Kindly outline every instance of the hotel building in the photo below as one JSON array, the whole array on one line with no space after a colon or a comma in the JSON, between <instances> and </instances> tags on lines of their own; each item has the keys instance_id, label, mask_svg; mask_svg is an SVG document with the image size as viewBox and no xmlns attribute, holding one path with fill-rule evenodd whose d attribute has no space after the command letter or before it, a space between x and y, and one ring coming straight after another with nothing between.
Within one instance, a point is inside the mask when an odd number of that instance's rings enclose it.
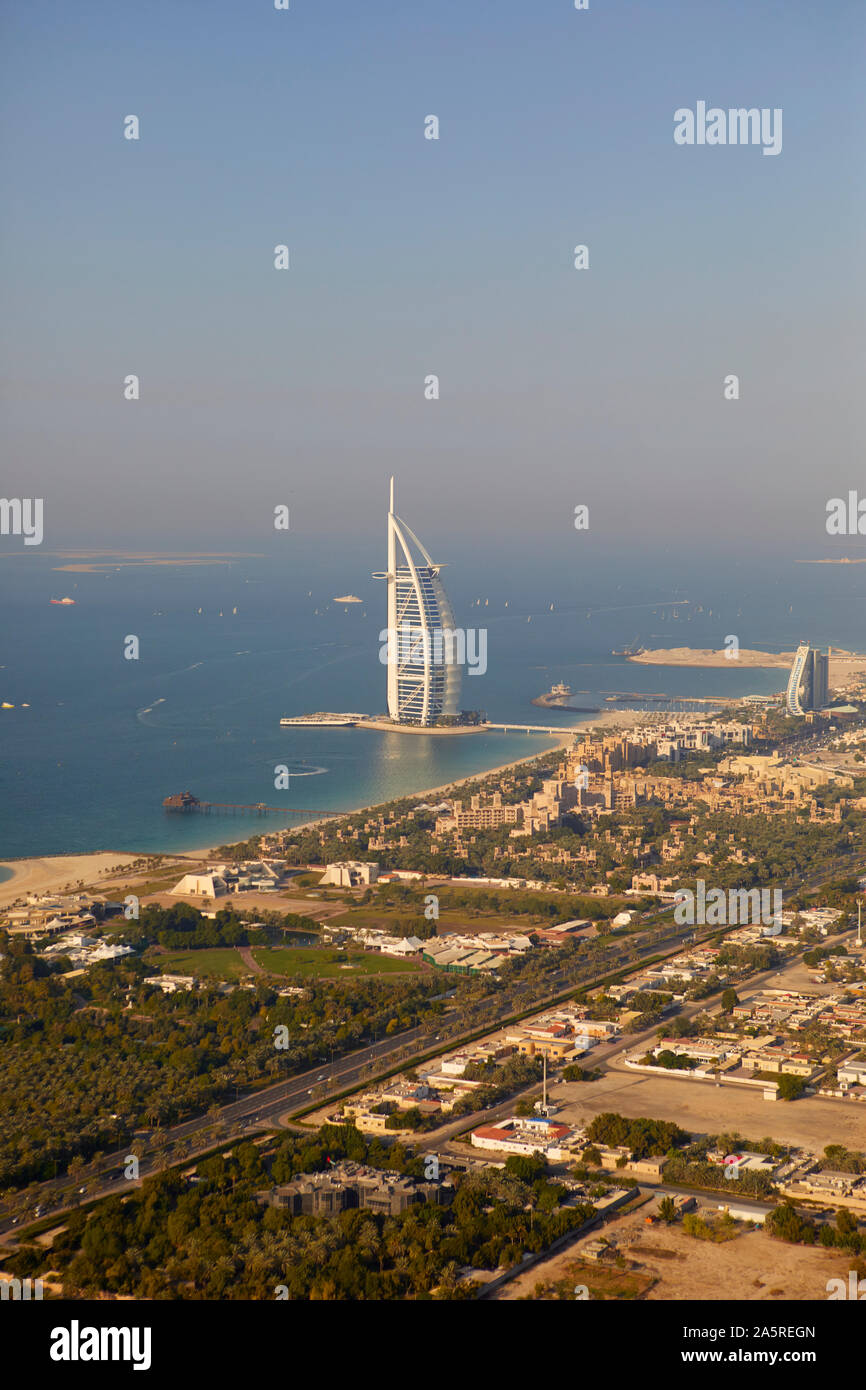
<instances>
[{"instance_id":1,"label":"hotel building","mask_svg":"<svg viewBox=\"0 0 866 1390\"><path fill-rule=\"evenodd\" d=\"M446 716L457 716L461 681L458 655L459 649L452 611L439 576L440 567L394 509L394 478L390 479L390 507L387 520L387 571L374 573L373 577L387 580L388 677L387 682L388 712L394 723L432 726Z\"/></svg>"},{"instance_id":2,"label":"hotel building","mask_svg":"<svg viewBox=\"0 0 866 1390\"><path fill-rule=\"evenodd\" d=\"M789 714L802 717L808 711L822 709L827 705L829 693L828 687L829 657L805 644L801 644L797 650L790 674L786 694L786 704Z\"/></svg>"}]
</instances>

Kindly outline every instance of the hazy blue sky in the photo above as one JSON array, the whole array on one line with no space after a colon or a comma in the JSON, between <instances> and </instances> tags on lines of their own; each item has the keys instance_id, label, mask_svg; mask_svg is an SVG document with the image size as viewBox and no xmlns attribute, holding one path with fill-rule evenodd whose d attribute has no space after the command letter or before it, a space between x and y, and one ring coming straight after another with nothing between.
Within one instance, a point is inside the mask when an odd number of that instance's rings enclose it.
<instances>
[{"instance_id":1,"label":"hazy blue sky","mask_svg":"<svg viewBox=\"0 0 866 1390\"><path fill-rule=\"evenodd\" d=\"M574 504L588 503L594 545L642 544L652 532L721 549L805 545L814 556L834 551L824 531L825 499L866 483L863 464L864 8L861 0L593 0L587 13L562 0L294 0L287 14L267 0L7 1L2 7L2 146L6 494L45 498L46 545L272 542L271 508L289 502L293 529L312 535L381 532L387 473L397 471L406 516L431 545L443 536L517 539L527 552L572 546ZM783 108L783 152L773 159L754 147L682 148L672 141L675 109L707 105ZM125 374L141 375L142 401L123 402ZM274 244L291 247L290 271L273 270ZM723 378L739 373L741 400L723 400ZM573 270L574 244L589 244L590 270ZM441 377L441 400L423 400L426 374ZM125 115L141 118L140 141L123 139ZM442 122L439 142L423 139L428 113Z\"/></svg>"}]
</instances>

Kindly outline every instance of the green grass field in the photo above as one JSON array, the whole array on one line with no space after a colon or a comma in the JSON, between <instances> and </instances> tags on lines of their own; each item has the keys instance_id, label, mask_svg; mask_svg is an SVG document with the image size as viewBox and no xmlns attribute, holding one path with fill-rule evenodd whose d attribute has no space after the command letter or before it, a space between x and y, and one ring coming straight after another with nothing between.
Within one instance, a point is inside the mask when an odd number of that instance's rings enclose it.
<instances>
[{"instance_id":1,"label":"green grass field","mask_svg":"<svg viewBox=\"0 0 866 1390\"><path fill-rule=\"evenodd\" d=\"M340 979L350 978L354 975L383 975L412 973L420 968L417 963L404 961L371 953L341 951L335 948L259 947L252 950L253 959L269 974L289 978L298 976ZM164 973L206 977L230 981L253 975L250 967L235 948L206 948L199 950L159 954L150 960Z\"/></svg>"},{"instance_id":2,"label":"green grass field","mask_svg":"<svg viewBox=\"0 0 866 1390\"><path fill-rule=\"evenodd\" d=\"M205 948L199 950L166 953L153 957L151 963L156 964L162 973L202 976L206 976L226 980L234 980L254 973L234 948Z\"/></svg>"},{"instance_id":3,"label":"green grass field","mask_svg":"<svg viewBox=\"0 0 866 1390\"><path fill-rule=\"evenodd\" d=\"M414 972L419 968L417 964L371 953L350 952L329 948L275 948L255 948L252 953L255 960L268 972L285 976L312 976L324 978L349 978L356 974L375 975Z\"/></svg>"},{"instance_id":4,"label":"green grass field","mask_svg":"<svg viewBox=\"0 0 866 1390\"><path fill-rule=\"evenodd\" d=\"M497 913L470 915L465 910L441 908L437 925L439 931L472 933L485 932L507 932L511 933L530 932L535 928L547 924L550 919L539 916ZM392 929L395 922L408 922L413 916L411 908L377 908L368 906L349 909L328 919L329 924L335 927L344 926ZM417 913L419 924L424 922L422 910Z\"/></svg>"}]
</instances>

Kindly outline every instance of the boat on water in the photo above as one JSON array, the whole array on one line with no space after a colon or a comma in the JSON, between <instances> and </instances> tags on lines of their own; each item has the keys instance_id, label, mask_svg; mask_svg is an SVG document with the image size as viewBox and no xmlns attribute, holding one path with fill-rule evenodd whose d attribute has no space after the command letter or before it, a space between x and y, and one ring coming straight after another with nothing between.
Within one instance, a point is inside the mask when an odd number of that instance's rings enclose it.
<instances>
[{"instance_id":1,"label":"boat on water","mask_svg":"<svg viewBox=\"0 0 866 1390\"><path fill-rule=\"evenodd\" d=\"M350 594L346 595L334 597L332 601L338 603L360 603L363 601L360 597Z\"/></svg>"},{"instance_id":2,"label":"boat on water","mask_svg":"<svg viewBox=\"0 0 866 1390\"><path fill-rule=\"evenodd\" d=\"M50 598L50 603L55 605L66 606L74 605L77 602L73 598L66 596L60 599L54 598Z\"/></svg>"}]
</instances>

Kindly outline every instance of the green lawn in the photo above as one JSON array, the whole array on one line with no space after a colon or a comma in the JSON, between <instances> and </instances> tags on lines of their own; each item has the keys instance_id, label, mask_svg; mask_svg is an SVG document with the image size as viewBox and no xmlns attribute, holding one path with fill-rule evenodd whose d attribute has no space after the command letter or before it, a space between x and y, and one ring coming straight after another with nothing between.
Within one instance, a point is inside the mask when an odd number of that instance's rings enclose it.
<instances>
[{"instance_id":1,"label":"green lawn","mask_svg":"<svg viewBox=\"0 0 866 1390\"><path fill-rule=\"evenodd\" d=\"M511 933L530 932L536 927L547 925L551 919L531 914L488 913L471 915L464 909L449 909L442 906L437 924L440 931L472 933L483 932L507 932ZM346 926L392 929L395 922L407 922L414 916L410 907L379 908L367 906L347 909L338 915L334 914L327 919L329 924L335 927ZM424 923L423 908L415 914L420 924Z\"/></svg>"},{"instance_id":2,"label":"green lawn","mask_svg":"<svg viewBox=\"0 0 866 1390\"><path fill-rule=\"evenodd\" d=\"M254 949L252 953L255 960L268 972L286 976L315 976L325 978L349 978L356 974L373 975L411 972L419 968L415 962L408 962L372 953L341 951L335 948L272 947Z\"/></svg>"},{"instance_id":3,"label":"green lawn","mask_svg":"<svg viewBox=\"0 0 866 1390\"><path fill-rule=\"evenodd\" d=\"M419 969L418 963L357 951L341 951L336 948L260 947L252 950L253 959L269 974L285 977L297 976L344 979L357 975L383 975L413 972ZM235 948L205 948L199 950L156 954L149 960L164 973L233 980L254 974Z\"/></svg>"},{"instance_id":4,"label":"green lawn","mask_svg":"<svg viewBox=\"0 0 866 1390\"><path fill-rule=\"evenodd\" d=\"M160 954L152 958L151 963L157 965L162 973L215 977L226 980L233 980L254 973L234 948L205 948L198 950Z\"/></svg>"}]
</instances>

